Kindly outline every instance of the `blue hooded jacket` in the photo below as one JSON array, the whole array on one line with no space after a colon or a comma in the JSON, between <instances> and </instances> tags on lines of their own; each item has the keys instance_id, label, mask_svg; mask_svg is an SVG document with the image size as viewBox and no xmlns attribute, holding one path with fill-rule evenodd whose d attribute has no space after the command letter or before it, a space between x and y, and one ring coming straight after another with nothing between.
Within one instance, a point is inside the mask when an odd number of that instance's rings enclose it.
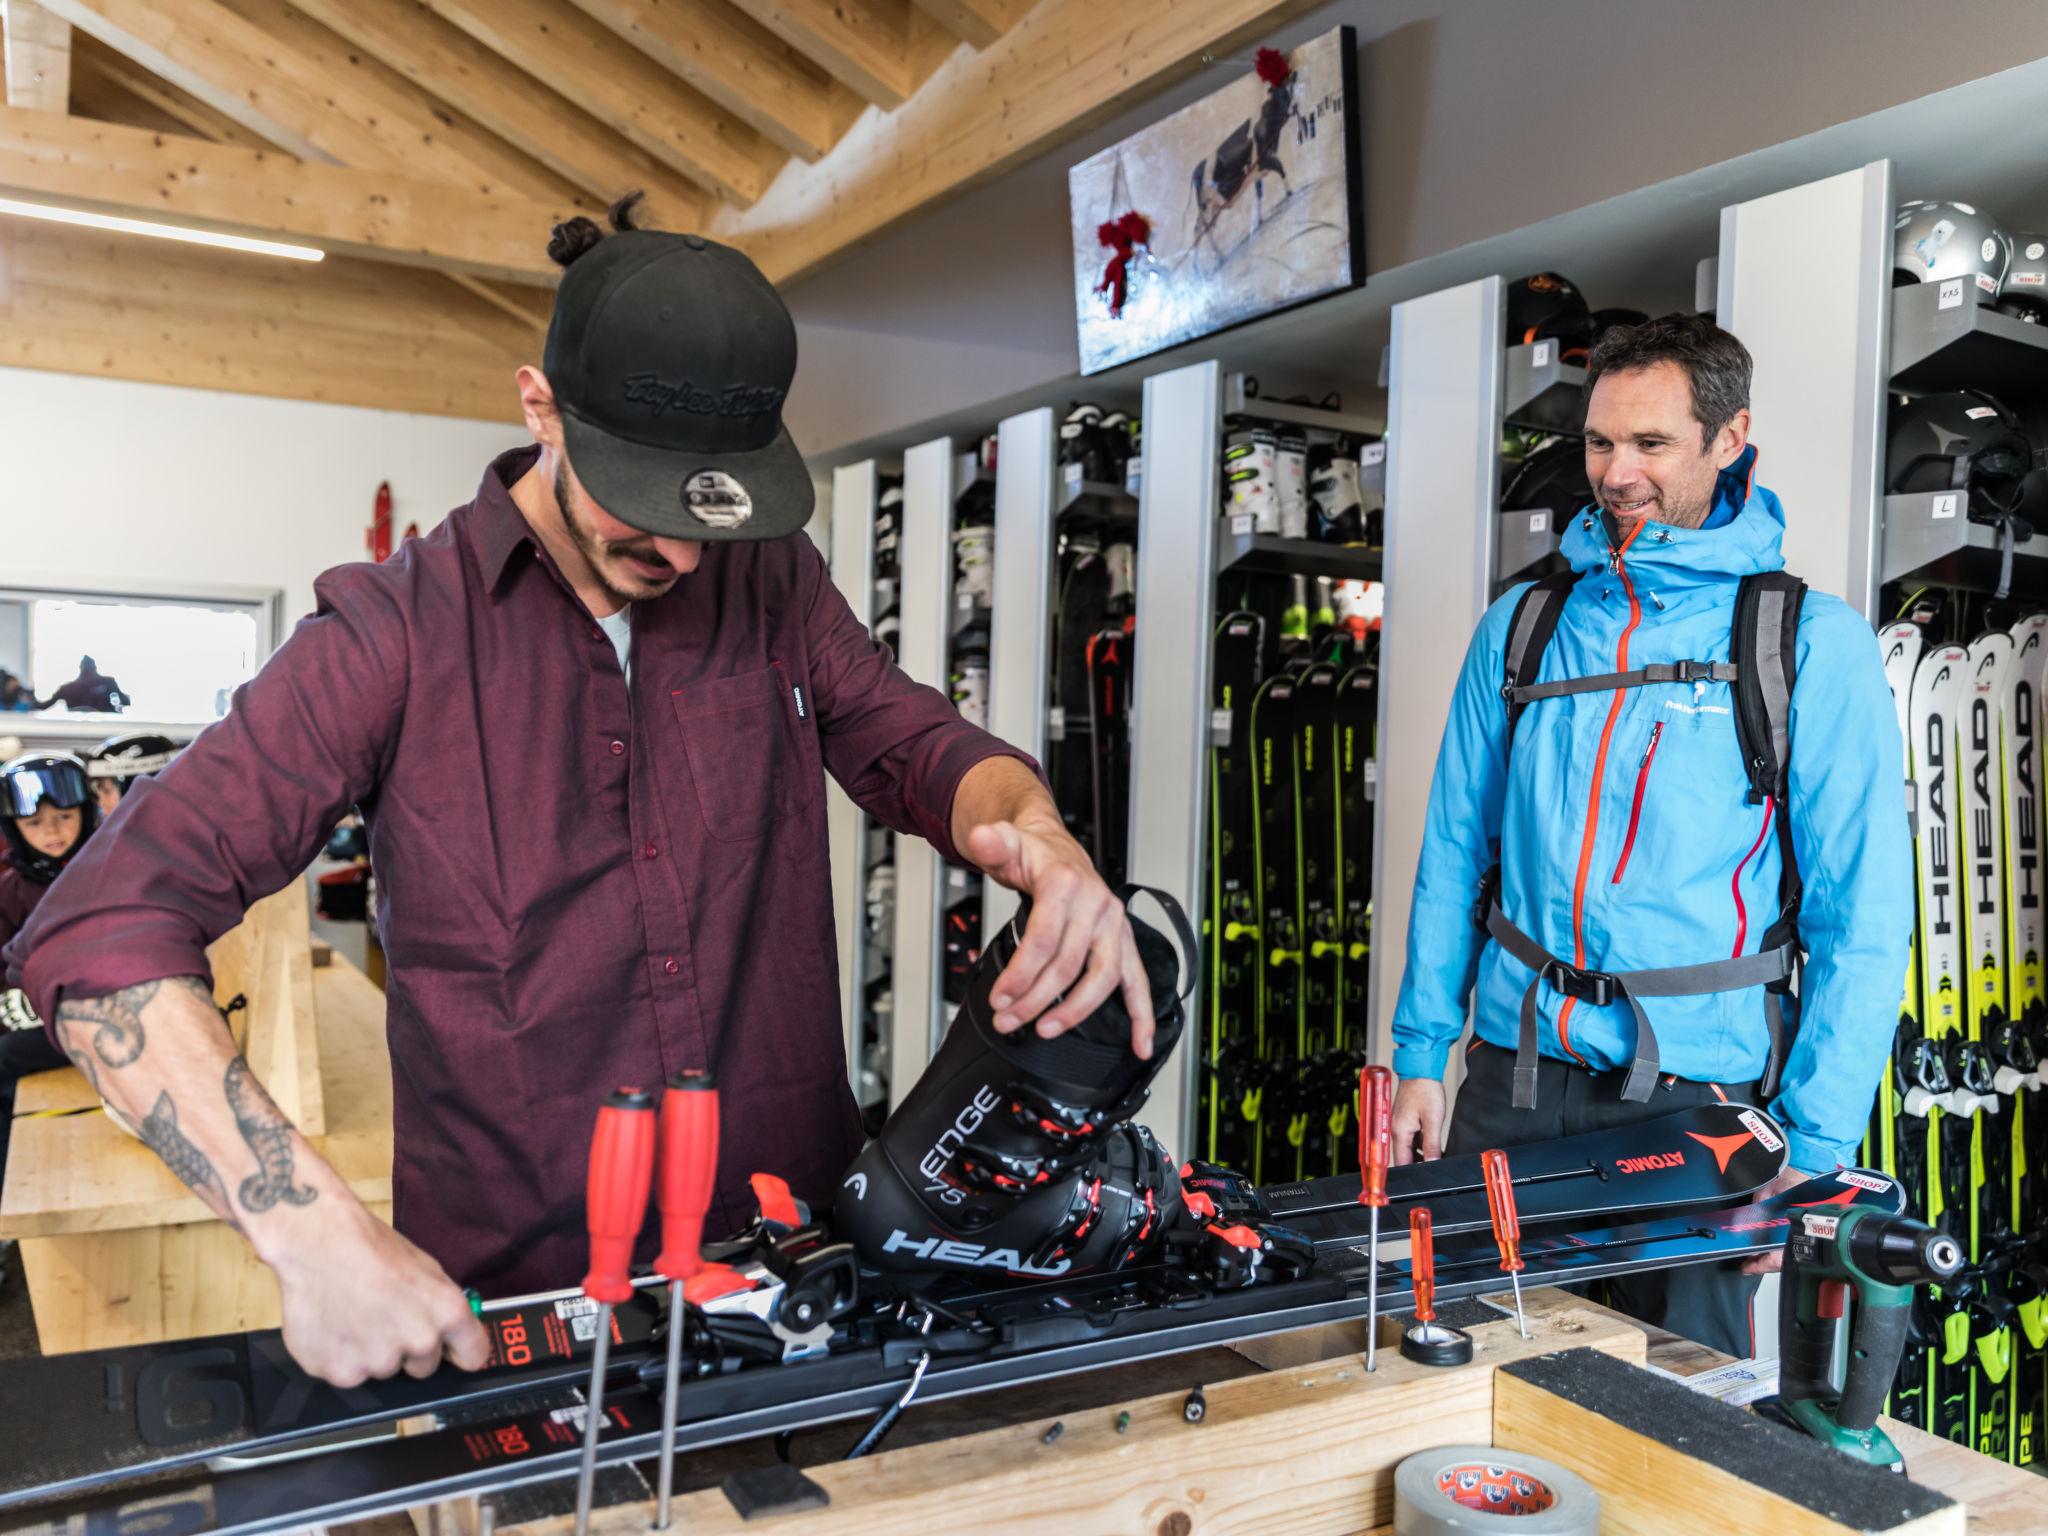
<instances>
[{"instance_id":1,"label":"blue hooded jacket","mask_svg":"<svg viewBox=\"0 0 2048 1536\"><path fill-rule=\"evenodd\" d=\"M1625 971L1700 963L1754 952L1777 915L1781 853L1767 807L1750 805L1727 682L1670 683L1541 699L1522 711L1510 762L1502 687L1506 638L1524 583L1491 606L1471 641L1450 709L1434 776L1408 934L1407 965L1392 1026L1398 1075L1440 1077L1472 1003L1477 1037L1513 1051L1530 971L1474 926L1473 911L1482 875L1499 861L1504 914L1552 954L1594 970ZM1789 1128L1791 1165L1814 1172L1854 1160L1898 1018L1914 915L1912 860L1902 792L1903 749L1873 627L1836 597L1810 590L1798 624L1788 780L1793 844L1804 888L1799 928L1808 950L1796 1036L1771 1111ZM1646 525L1616 561L1604 519L1591 507L1575 517L1560 550L1577 573L1537 681L1569 679L1674 660L1729 660L1734 598L1743 575L1782 568L1783 511L1774 493L1754 486L1754 447L1720 475L1713 514L1701 529ZM1667 1074L1723 1084L1747 1084L1762 1076L1770 1043L1761 987L1644 1001ZM1540 1052L1603 1071L1625 1069L1635 1054L1635 1024L1625 1002L1579 1003L1539 987Z\"/></svg>"}]
</instances>

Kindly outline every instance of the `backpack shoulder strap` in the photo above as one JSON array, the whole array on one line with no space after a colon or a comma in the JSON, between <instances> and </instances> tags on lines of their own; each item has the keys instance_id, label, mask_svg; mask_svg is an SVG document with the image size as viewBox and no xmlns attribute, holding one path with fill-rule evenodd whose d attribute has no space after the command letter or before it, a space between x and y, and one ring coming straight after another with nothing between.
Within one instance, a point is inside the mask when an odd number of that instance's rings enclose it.
<instances>
[{"instance_id":1,"label":"backpack shoulder strap","mask_svg":"<svg viewBox=\"0 0 2048 1536\"><path fill-rule=\"evenodd\" d=\"M1518 702L1513 691L1534 684L1540 669L1542 658L1557 627L1565 601L1577 579L1577 572L1567 570L1553 573L1534 582L1521 596L1512 616L1504 658L1502 694L1507 710L1507 737L1510 750L1516 725L1524 703Z\"/></svg>"},{"instance_id":2,"label":"backpack shoulder strap","mask_svg":"<svg viewBox=\"0 0 2048 1536\"><path fill-rule=\"evenodd\" d=\"M1782 569L1745 576L1738 587L1731 637L1731 655L1737 674L1734 684L1736 733L1750 787L1749 803L1760 804L1769 796L1783 811L1789 760L1789 708L1796 677L1796 638L1806 583Z\"/></svg>"}]
</instances>

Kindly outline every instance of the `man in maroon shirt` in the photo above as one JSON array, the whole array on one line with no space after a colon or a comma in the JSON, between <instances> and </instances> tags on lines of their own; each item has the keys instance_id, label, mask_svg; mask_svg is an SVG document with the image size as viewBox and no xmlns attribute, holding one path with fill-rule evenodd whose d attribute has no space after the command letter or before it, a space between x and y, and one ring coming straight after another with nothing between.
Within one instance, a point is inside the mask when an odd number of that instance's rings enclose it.
<instances>
[{"instance_id":1,"label":"man in maroon shirt","mask_svg":"<svg viewBox=\"0 0 2048 1536\"><path fill-rule=\"evenodd\" d=\"M745 1175L767 1168L822 1207L861 1140L841 1039L822 776L828 770L871 815L1035 898L1024 944L995 987L1004 1027L1071 1028L1120 987L1134 1019L1153 1017L1127 920L1062 822L1029 760L962 722L941 693L908 680L852 616L805 535L812 483L779 418L796 359L793 324L769 284L744 256L693 236L602 231L585 219L559 229L550 253L565 264L542 367L517 371L530 446L491 464L474 501L383 565L344 565L319 579L317 608L215 724L158 777L136 786L7 954L57 1043L209 1207L241 1229L279 1278L286 1345L305 1368L336 1383L485 1361L486 1342L456 1282L498 1295L573 1284L584 1266L583 1189L593 1115L607 1089L701 1067L717 1072L726 1109L712 1227L736 1228L749 1208ZM255 1083L212 1006L203 949L256 899L296 878L352 803L364 809L380 894L395 1108L393 1229L372 1217Z\"/></svg>"}]
</instances>

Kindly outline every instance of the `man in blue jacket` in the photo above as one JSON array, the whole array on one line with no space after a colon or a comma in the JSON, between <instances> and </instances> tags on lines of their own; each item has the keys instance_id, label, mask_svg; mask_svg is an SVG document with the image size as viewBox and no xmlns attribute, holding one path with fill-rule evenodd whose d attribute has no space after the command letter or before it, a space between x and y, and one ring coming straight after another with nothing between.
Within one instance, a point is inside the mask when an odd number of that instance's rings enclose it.
<instances>
[{"instance_id":1,"label":"man in blue jacket","mask_svg":"<svg viewBox=\"0 0 2048 1536\"><path fill-rule=\"evenodd\" d=\"M1524 696L1511 734L1503 680L1521 585L1490 607L1473 638L1452 700L1433 783L1408 935L1408 962L1393 1023L1396 1162L1618 1126L1716 1098L1755 1103L1775 1071L1778 1090L1767 1106L1789 1131L1789 1167L1779 1186L1854 1160L1895 1024L1913 917L1910 850L1900 786L1901 744L1873 629L1837 597L1808 592L1797 622L1783 806L1752 802L1731 683L1714 675ZM1702 316L1675 315L1608 332L1589 359L1585 466L1597 501L1573 518L1560 547L1575 574L1534 682L1599 678L1662 662L1729 662L1737 586L1747 574L1780 570L1784 512L1775 494L1756 485L1748 399L1752 359L1739 341ZM1754 1353L1750 1303L1770 1261L1696 1267L1615 1282L1615 1300L1632 1313L1740 1357ZM1626 973L1724 961L1717 990L1607 1001L1567 994L1537 973L1546 954L1581 972ZM1808 952L1797 999L1766 997L1788 929L1777 931L1785 841L1803 884L1797 931ZM1470 1006L1475 1023L1446 1149L1444 1071ZM1499 866L1492 935L1473 921L1483 879Z\"/></svg>"}]
</instances>

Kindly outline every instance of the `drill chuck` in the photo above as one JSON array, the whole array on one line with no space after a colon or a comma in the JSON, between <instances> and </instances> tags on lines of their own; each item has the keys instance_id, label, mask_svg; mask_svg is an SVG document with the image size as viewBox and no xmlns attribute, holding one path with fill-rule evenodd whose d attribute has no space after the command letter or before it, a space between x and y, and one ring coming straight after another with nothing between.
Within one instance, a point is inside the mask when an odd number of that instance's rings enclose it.
<instances>
[{"instance_id":1,"label":"drill chuck","mask_svg":"<svg viewBox=\"0 0 2048 1536\"><path fill-rule=\"evenodd\" d=\"M1848 1258L1855 1268L1883 1283L1901 1286L1941 1282L1954 1274L1964 1263L1959 1245L1947 1234L1906 1217L1873 1217L1862 1218L1848 1235Z\"/></svg>"}]
</instances>

